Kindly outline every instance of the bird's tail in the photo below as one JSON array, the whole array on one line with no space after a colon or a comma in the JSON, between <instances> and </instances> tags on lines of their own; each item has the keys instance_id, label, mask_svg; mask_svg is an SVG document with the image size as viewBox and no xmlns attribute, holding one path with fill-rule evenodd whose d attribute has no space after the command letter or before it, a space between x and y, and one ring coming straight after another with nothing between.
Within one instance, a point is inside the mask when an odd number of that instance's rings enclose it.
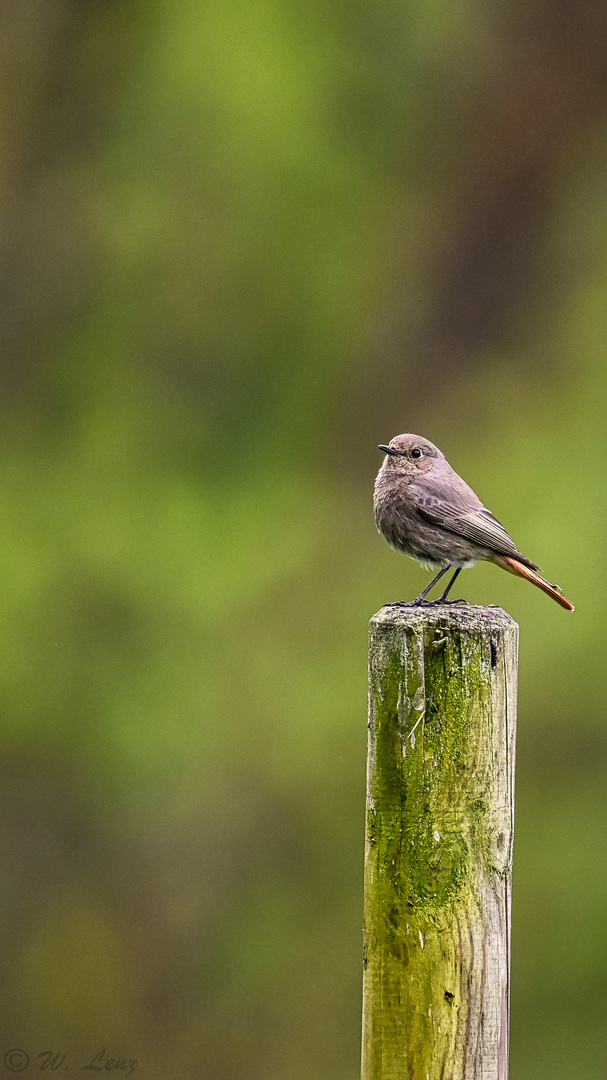
<instances>
[{"instance_id":1,"label":"bird's tail","mask_svg":"<svg viewBox=\"0 0 607 1080\"><path fill-rule=\"evenodd\" d=\"M551 584L535 571L518 560L509 556L500 554L495 560L502 567L510 572L523 577L531 582L550 596L565 608L570 611L574 611L574 605L566 598L557 585Z\"/></svg>"}]
</instances>

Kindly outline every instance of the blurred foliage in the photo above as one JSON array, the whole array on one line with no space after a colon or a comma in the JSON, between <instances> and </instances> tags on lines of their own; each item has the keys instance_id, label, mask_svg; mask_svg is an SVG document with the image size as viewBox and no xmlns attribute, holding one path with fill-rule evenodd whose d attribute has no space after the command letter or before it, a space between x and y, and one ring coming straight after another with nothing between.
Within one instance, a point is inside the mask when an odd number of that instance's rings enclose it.
<instances>
[{"instance_id":1,"label":"blurred foliage","mask_svg":"<svg viewBox=\"0 0 607 1080\"><path fill-rule=\"evenodd\" d=\"M367 620L384 601L419 591L424 573L378 540L369 510L379 442L410 429L436 441L528 553L577 603L571 619L537 591L485 565L463 576L462 591L471 602L503 604L521 624L520 722L513 961L512 1080L600 1080L607 1069L607 1029L601 1006L607 974L606 726L600 629L604 603L607 287L607 14L594 0L485 6L474 0L429 4L189 0L8 0L1 13L0 214L3 277L0 454L0 661L3 984L3 1048L67 1050L71 1064L106 1047L109 1057L138 1057L146 1076L250 1080L349 1080L358 1075Z\"/></svg>"}]
</instances>

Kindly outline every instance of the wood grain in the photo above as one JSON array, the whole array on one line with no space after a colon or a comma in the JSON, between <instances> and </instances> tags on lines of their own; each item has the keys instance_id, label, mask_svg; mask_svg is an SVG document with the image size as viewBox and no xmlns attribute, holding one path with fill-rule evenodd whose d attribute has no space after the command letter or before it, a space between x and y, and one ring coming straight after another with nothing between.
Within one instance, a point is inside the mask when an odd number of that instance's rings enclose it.
<instances>
[{"instance_id":1,"label":"wood grain","mask_svg":"<svg viewBox=\"0 0 607 1080\"><path fill-rule=\"evenodd\" d=\"M373 1080L508 1080L510 932L518 634L517 625L501 608L446 604L409 608L386 606L370 622L369 726L365 876L365 916L362 1079Z\"/></svg>"}]
</instances>

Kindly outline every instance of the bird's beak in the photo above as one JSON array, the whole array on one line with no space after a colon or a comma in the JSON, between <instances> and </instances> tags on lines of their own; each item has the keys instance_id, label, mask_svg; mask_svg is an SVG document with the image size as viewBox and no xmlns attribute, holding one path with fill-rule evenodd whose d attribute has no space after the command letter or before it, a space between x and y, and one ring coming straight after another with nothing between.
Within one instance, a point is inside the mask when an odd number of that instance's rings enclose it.
<instances>
[{"instance_id":1,"label":"bird's beak","mask_svg":"<svg viewBox=\"0 0 607 1080\"><path fill-rule=\"evenodd\" d=\"M392 456L397 456L399 452L389 445L379 444L378 448L383 451L383 452Z\"/></svg>"}]
</instances>

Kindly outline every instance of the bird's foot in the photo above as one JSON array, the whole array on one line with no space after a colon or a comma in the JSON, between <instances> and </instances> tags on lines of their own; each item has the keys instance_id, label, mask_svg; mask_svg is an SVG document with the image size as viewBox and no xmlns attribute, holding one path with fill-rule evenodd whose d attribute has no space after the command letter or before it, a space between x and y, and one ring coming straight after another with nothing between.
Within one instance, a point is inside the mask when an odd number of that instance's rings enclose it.
<instances>
[{"instance_id":1,"label":"bird's foot","mask_svg":"<svg viewBox=\"0 0 607 1080\"><path fill-rule=\"evenodd\" d=\"M437 601L430 601L423 599L416 599L411 601L402 601L388 602L383 606L388 607L395 607L412 608L422 606L430 606Z\"/></svg>"},{"instance_id":2,"label":"bird's foot","mask_svg":"<svg viewBox=\"0 0 607 1080\"><path fill-rule=\"evenodd\" d=\"M400 601L388 602L383 605L385 607L399 607L406 608L429 607L433 607L445 605L469 605L469 601L463 598L455 599L451 599L440 597L439 598L428 600L424 598L419 598L409 601Z\"/></svg>"},{"instance_id":3,"label":"bird's foot","mask_svg":"<svg viewBox=\"0 0 607 1080\"><path fill-rule=\"evenodd\" d=\"M427 607L431 607L446 603L458 603L461 601L451 601L440 598L430 600L423 598L417 598L410 601L402 601L388 602L383 606L390 607L402 607L406 608Z\"/></svg>"}]
</instances>

